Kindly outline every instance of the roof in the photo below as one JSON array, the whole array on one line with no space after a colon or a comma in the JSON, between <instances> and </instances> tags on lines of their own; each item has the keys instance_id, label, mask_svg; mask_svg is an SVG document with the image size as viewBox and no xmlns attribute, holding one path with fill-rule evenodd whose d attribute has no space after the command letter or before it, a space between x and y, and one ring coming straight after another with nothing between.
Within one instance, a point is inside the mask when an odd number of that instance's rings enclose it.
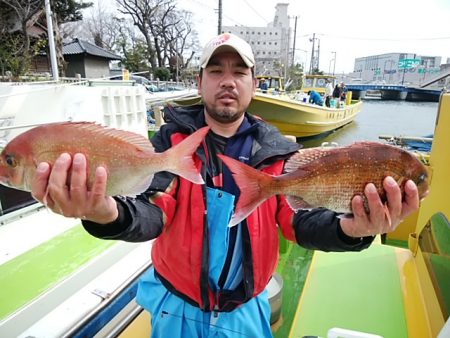
<instances>
[{"instance_id":1,"label":"roof","mask_svg":"<svg viewBox=\"0 0 450 338\"><path fill-rule=\"evenodd\" d=\"M63 45L62 52L63 50L63 55L89 54L90 55L97 56L112 60L121 60L121 57L107 50L97 46L87 41L76 38L71 42L67 43Z\"/></svg>"}]
</instances>

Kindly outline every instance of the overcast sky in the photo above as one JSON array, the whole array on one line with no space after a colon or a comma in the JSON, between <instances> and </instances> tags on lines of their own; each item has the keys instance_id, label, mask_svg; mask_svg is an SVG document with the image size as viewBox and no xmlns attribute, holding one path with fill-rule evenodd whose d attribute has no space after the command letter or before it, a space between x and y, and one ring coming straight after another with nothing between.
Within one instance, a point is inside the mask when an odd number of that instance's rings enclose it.
<instances>
[{"instance_id":1,"label":"overcast sky","mask_svg":"<svg viewBox=\"0 0 450 338\"><path fill-rule=\"evenodd\" d=\"M327 72L333 69L333 52L336 52L336 73L353 71L354 58L386 53L412 53L429 56L441 56L443 64L450 56L450 0L379 0L375 1L353 0L338 1L334 0L307 1L301 0L283 1L271 0L222 0L223 12L223 25L264 26L273 21L276 3L289 3L288 14L292 19L291 24L292 32L294 27L294 16L298 17L297 28L296 51L295 56L296 62L304 63L307 58L307 67L309 67L312 45L309 40L314 32L320 40L320 69ZM218 0L178 0L179 6L193 13L195 27L199 34L200 42L203 45L217 33L217 16Z\"/></svg>"}]
</instances>

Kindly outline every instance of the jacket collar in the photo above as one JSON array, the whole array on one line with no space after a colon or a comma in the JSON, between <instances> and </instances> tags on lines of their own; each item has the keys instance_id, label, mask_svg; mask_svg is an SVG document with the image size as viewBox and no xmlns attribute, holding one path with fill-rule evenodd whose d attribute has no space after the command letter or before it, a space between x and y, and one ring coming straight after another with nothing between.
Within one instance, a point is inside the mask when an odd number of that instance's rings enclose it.
<instances>
[{"instance_id":1,"label":"jacket collar","mask_svg":"<svg viewBox=\"0 0 450 338\"><path fill-rule=\"evenodd\" d=\"M249 164L253 166L268 165L279 159L285 159L302 147L298 143L290 141L280 133L278 129L258 118L246 112L246 118L234 137L244 137L251 133L254 138L251 161ZM171 122L176 124L181 132L191 133L200 128L206 126L204 115L204 105L197 105L185 107L177 107L168 105L164 108L164 118L167 123Z\"/></svg>"}]
</instances>

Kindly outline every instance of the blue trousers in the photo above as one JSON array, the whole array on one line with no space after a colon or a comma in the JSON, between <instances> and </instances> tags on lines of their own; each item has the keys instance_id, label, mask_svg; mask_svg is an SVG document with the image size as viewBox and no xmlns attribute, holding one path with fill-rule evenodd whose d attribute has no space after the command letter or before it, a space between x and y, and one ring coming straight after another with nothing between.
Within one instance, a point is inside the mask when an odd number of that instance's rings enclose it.
<instances>
[{"instance_id":1,"label":"blue trousers","mask_svg":"<svg viewBox=\"0 0 450 338\"><path fill-rule=\"evenodd\" d=\"M258 338L263 337L272 337L270 322L271 312L267 290L248 302L231 312L204 312L168 291L154 274L154 270L150 269L141 279L138 290L137 299L138 303L152 315L152 338L164 338L169 337L173 338L242 337Z\"/></svg>"}]
</instances>

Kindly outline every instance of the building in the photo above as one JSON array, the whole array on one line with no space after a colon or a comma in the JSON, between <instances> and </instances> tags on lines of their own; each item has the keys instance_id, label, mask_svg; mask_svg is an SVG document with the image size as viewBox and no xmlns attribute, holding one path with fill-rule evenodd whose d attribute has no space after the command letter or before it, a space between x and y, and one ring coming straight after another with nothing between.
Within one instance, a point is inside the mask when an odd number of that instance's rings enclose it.
<instances>
[{"instance_id":1,"label":"building","mask_svg":"<svg viewBox=\"0 0 450 338\"><path fill-rule=\"evenodd\" d=\"M287 11L288 3L278 3L275 7L275 14L273 22L269 23L267 27L226 26L223 26L222 33L227 32L234 34L242 38L252 46L254 52L256 64L256 75L272 75L284 76L289 63L289 56L290 34L289 19Z\"/></svg>"},{"instance_id":2,"label":"building","mask_svg":"<svg viewBox=\"0 0 450 338\"><path fill-rule=\"evenodd\" d=\"M63 50L64 59L67 63L66 71L65 72L67 77L74 77L78 74L80 74L82 78L98 78L111 76L110 67L109 65L111 60L121 60L121 57L105 49L99 47L87 41L81 40L76 38L70 42L63 45Z\"/></svg>"},{"instance_id":3,"label":"building","mask_svg":"<svg viewBox=\"0 0 450 338\"><path fill-rule=\"evenodd\" d=\"M386 54L374 55L355 59L354 70L351 77L365 83L381 83L401 85L402 84L409 84L418 85L437 75L441 70L441 57L433 56L424 56L411 53L388 53Z\"/></svg>"}]
</instances>

